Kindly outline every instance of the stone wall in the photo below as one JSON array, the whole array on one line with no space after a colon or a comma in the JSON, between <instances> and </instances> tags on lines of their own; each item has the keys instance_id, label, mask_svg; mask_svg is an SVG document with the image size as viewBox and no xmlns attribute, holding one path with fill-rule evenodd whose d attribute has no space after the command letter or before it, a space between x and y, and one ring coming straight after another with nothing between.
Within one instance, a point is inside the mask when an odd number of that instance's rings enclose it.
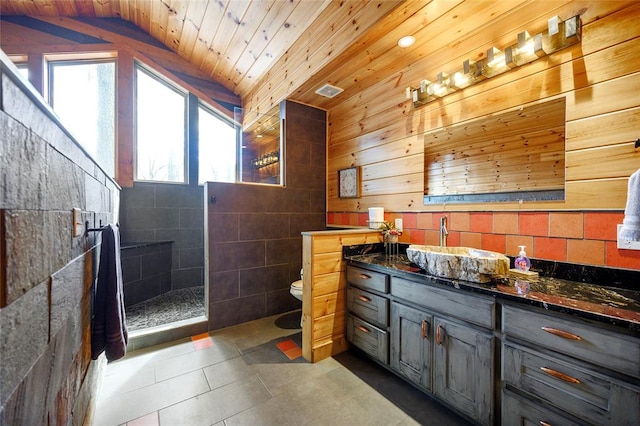
<instances>
[{"instance_id":1,"label":"stone wall","mask_svg":"<svg viewBox=\"0 0 640 426\"><path fill-rule=\"evenodd\" d=\"M91 289L94 279L100 238L98 233L73 237L72 208L81 208L82 222L89 220L92 227L118 221L119 188L73 140L60 125L35 91L22 79L7 57L0 51L1 66L0 149L0 424L82 424L90 413L103 361L92 363L90 345Z\"/></svg>"},{"instance_id":2,"label":"stone wall","mask_svg":"<svg viewBox=\"0 0 640 426\"><path fill-rule=\"evenodd\" d=\"M290 294L290 284L299 279L302 266L302 231L325 230L326 224L326 111L287 101L281 105L281 117L285 118L284 125L285 139L285 186L207 182L207 201L214 195L217 202L207 204L207 225L209 305L209 329L213 330L301 308L302 304Z\"/></svg>"}]
</instances>

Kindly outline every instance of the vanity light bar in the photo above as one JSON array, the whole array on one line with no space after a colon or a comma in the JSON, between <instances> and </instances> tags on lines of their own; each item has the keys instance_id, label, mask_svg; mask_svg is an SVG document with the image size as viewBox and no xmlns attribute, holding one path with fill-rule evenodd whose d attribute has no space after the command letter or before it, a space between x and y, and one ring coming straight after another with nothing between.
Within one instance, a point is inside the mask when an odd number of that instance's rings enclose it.
<instances>
[{"instance_id":1,"label":"vanity light bar","mask_svg":"<svg viewBox=\"0 0 640 426\"><path fill-rule=\"evenodd\" d=\"M578 14L563 22L557 15L548 20L547 30L531 37L527 31L520 32L517 37L517 43L508 47L502 51L494 47L487 50L485 58L476 62L468 59L463 62L463 69L453 73L439 73L436 81L422 80L419 87L415 88L410 86L405 89L405 97L413 102L414 107L426 104L456 91L461 90L487 78L491 78L506 72L516 67L530 63L541 57L555 52L580 42L581 36L581 21Z\"/></svg>"}]
</instances>

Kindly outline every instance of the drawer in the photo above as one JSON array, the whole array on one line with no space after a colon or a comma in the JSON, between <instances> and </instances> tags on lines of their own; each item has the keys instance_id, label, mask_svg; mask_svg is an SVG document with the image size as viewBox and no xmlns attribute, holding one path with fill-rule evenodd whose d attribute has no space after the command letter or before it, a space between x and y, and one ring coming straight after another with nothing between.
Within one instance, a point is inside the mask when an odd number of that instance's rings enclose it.
<instances>
[{"instance_id":1,"label":"drawer","mask_svg":"<svg viewBox=\"0 0 640 426\"><path fill-rule=\"evenodd\" d=\"M471 295L462 291L449 290L426 284L419 283L399 278L393 277L391 283L391 294L410 303L422 306L444 314L448 315L488 328L493 328L495 315L495 303L493 298Z\"/></svg>"},{"instance_id":2,"label":"drawer","mask_svg":"<svg viewBox=\"0 0 640 426\"><path fill-rule=\"evenodd\" d=\"M552 405L589 424L636 425L640 422L640 388L619 381L587 368L516 345L503 344L503 353L502 378L507 386L512 386L547 402L546 404Z\"/></svg>"},{"instance_id":3,"label":"drawer","mask_svg":"<svg viewBox=\"0 0 640 426\"><path fill-rule=\"evenodd\" d=\"M365 291L349 285L347 292L347 306L349 311L364 320L372 323L382 328L386 328L389 324L389 299Z\"/></svg>"},{"instance_id":4,"label":"drawer","mask_svg":"<svg viewBox=\"0 0 640 426\"><path fill-rule=\"evenodd\" d=\"M572 319L553 316L545 313L522 309L509 305L504 305L502 312L503 329L507 336L518 338L563 354L572 356L640 379L640 339L625 335L584 322Z\"/></svg>"},{"instance_id":5,"label":"drawer","mask_svg":"<svg viewBox=\"0 0 640 426\"><path fill-rule=\"evenodd\" d=\"M347 339L353 344L364 351L372 357L385 364L389 363L389 350L388 333L352 315L347 315Z\"/></svg>"},{"instance_id":6,"label":"drawer","mask_svg":"<svg viewBox=\"0 0 640 426\"><path fill-rule=\"evenodd\" d=\"M508 391L504 390L502 394L502 425L520 425L563 426L580 426L579 422L572 421L546 407L540 406Z\"/></svg>"},{"instance_id":7,"label":"drawer","mask_svg":"<svg viewBox=\"0 0 640 426\"><path fill-rule=\"evenodd\" d=\"M383 293L388 293L389 287L389 276L385 274L364 269L352 266L347 266L347 281L355 286L363 289L367 289Z\"/></svg>"}]
</instances>

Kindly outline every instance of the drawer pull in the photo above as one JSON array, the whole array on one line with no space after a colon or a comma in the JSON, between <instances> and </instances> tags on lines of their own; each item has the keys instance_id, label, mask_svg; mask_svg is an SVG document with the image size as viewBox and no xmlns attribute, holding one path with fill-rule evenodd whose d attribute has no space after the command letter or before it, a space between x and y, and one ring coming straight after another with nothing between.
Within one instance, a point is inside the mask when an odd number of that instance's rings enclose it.
<instances>
[{"instance_id":1,"label":"drawer pull","mask_svg":"<svg viewBox=\"0 0 640 426\"><path fill-rule=\"evenodd\" d=\"M357 326L357 329L362 332L366 333L370 333L370 330L362 326Z\"/></svg>"},{"instance_id":2,"label":"drawer pull","mask_svg":"<svg viewBox=\"0 0 640 426\"><path fill-rule=\"evenodd\" d=\"M577 335L561 330L549 327L544 326L540 328L544 331L554 335L560 337L567 339L576 340L581 340L581 337Z\"/></svg>"},{"instance_id":3,"label":"drawer pull","mask_svg":"<svg viewBox=\"0 0 640 426\"><path fill-rule=\"evenodd\" d=\"M539 423L540 423L540 426L552 426L551 423L541 420Z\"/></svg>"},{"instance_id":4,"label":"drawer pull","mask_svg":"<svg viewBox=\"0 0 640 426\"><path fill-rule=\"evenodd\" d=\"M436 341L437 345L441 345L442 339L442 329L441 325L439 325L437 326L436 335Z\"/></svg>"},{"instance_id":5,"label":"drawer pull","mask_svg":"<svg viewBox=\"0 0 640 426\"><path fill-rule=\"evenodd\" d=\"M541 370L547 374L551 376L564 381L567 382L575 384L579 384L581 383L579 379L570 376L552 369L545 367L540 367Z\"/></svg>"},{"instance_id":6,"label":"drawer pull","mask_svg":"<svg viewBox=\"0 0 640 426\"><path fill-rule=\"evenodd\" d=\"M427 338L428 328L428 324L426 320L423 320L421 326L421 331L422 339L423 339Z\"/></svg>"},{"instance_id":7,"label":"drawer pull","mask_svg":"<svg viewBox=\"0 0 640 426\"><path fill-rule=\"evenodd\" d=\"M371 302L371 299L367 297L362 295L358 295L357 299L358 298L361 301L367 303Z\"/></svg>"},{"instance_id":8,"label":"drawer pull","mask_svg":"<svg viewBox=\"0 0 640 426\"><path fill-rule=\"evenodd\" d=\"M363 273L359 273L358 276L358 278L363 279L371 279L372 277L368 275Z\"/></svg>"}]
</instances>

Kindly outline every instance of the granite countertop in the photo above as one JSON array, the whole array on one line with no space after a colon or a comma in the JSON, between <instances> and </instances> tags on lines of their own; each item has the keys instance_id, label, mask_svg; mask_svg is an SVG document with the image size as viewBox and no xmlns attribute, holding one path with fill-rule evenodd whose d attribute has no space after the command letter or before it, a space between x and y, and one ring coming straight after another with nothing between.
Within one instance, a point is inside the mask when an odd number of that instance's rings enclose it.
<instances>
[{"instance_id":1,"label":"granite countertop","mask_svg":"<svg viewBox=\"0 0 640 426\"><path fill-rule=\"evenodd\" d=\"M375 244L369 245L345 247L344 253L346 258L356 265L370 266L374 269L415 280L427 278L439 284L462 290L476 292L507 300L578 316L627 329L635 335L640 336L640 271L636 271L567 264L532 259L532 270L539 272L540 277L532 281L514 277L498 278L492 282L483 284L432 276L428 274L418 266L410 262L406 256L406 246L401 248L398 255L388 255Z\"/></svg>"}]
</instances>

